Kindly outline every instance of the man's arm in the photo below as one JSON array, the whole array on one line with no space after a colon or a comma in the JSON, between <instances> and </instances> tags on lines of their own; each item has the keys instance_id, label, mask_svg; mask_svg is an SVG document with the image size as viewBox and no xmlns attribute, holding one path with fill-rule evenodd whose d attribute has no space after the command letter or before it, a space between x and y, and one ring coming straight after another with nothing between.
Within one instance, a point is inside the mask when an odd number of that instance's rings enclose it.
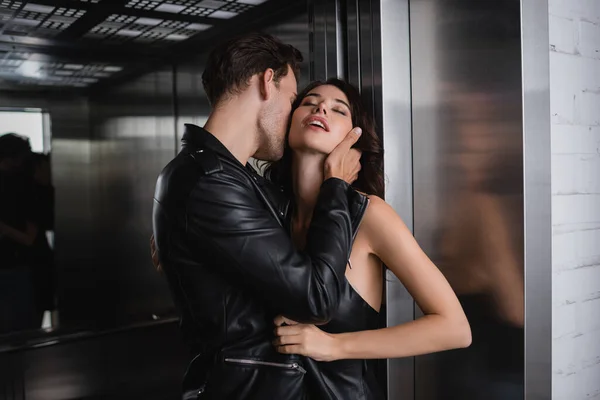
<instances>
[{"instance_id":1,"label":"man's arm","mask_svg":"<svg viewBox=\"0 0 600 400\"><path fill-rule=\"evenodd\" d=\"M338 305L346 266L352 243L352 229L348 205L348 184L338 179L329 179L323 183L307 236L305 251L296 250L288 234L257 197L247 178L223 172L202 177L191 193L188 202L187 235L198 256L203 257L208 251L218 263L223 275L232 278L292 318L315 323L328 321Z\"/></svg>"}]
</instances>

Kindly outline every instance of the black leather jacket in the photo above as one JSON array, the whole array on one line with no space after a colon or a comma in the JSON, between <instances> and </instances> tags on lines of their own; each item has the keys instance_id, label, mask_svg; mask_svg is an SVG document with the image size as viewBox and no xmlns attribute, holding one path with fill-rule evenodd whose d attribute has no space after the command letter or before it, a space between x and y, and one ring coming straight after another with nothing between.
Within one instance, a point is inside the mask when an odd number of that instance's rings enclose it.
<instances>
[{"instance_id":1,"label":"black leather jacket","mask_svg":"<svg viewBox=\"0 0 600 400\"><path fill-rule=\"evenodd\" d=\"M194 356L184 379L184 399L260 399L295 400L319 397L318 393L311 393L302 356L277 354L272 345L275 315L282 314L299 321L318 323L328 322L336 309L345 283L344 274L352 243L367 204L367 199L339 179L329 179L323 183L307 239L305 252L295 250L287 232L283 227L289 202L280 190L235 159L217 139L205 130L193 125L186 125L182 151L162 171L157 182L153 214L153 227L158 254L180 315L183 335Z\"/></svg>"}]
</instances>

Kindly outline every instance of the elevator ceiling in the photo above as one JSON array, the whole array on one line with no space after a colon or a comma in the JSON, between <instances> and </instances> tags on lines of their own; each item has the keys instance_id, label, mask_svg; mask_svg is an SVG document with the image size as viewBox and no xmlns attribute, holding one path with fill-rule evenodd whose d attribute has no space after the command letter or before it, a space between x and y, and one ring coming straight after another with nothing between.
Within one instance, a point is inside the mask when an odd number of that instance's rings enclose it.
<instances>
[{"instance_id":1,"label":"elevator ceiling","mask_svg":"<svg viewBox=\"0 0 600 400\"><path fill-rule=\"evenodd\" d=\"M222 36L244 29L251 29L262 21L275 18L282 12L292 12L288 9L301 2L270 0L45 0L26 1L0 0L0 90L93 90L124 80L180 58L201 53Z\"/></svg>"}]
</instances>

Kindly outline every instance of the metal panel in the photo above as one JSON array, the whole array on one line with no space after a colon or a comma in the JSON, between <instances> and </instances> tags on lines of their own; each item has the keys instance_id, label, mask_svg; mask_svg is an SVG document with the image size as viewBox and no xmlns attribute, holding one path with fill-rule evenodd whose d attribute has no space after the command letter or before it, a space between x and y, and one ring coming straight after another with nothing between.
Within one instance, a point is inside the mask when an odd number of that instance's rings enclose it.
<instances>
[{"instance_id":1,"label":"metal panel","mask_svg":"<svg viewBox=\"0 0 600 400\"><path fill-rule=\"evenodd\" d=\"M417 358L415 369L415 399L523 399L524 267L523 174L520 11L518 0L495 2L471 0L414 0L410 4L413 126L414 232L418 242L445 275L460 298L472 328L474 342L469 349L451 351Z\"/></svg>"},{"instance_id":2,"label":"metal panel","mask_svg":"<svg viewBox=\"0 0 600 400\"><path fill-rule=\"evenodd\" d=\"M360 88L361 84L360 64L361 56L361 51L359 34L360 30L359 11L359 0L348 0L345 2L346 16L345 32L346 46L346 60L345 75L348 82Z\"/></svg>"},{"instance_id":3,"label":"metal panel","mask_svg":"<svg viewBox=\"0 0 600 400\"><path fill-rule=\"evenodd\" d=\"M380 49L380 57L375 57L373 61L377 85L380 91L376 91L375 104L376 114L381 113L381 119L377 119L382 134L385 151L384 167L387 179L385 194L386 200L400 216L411 231L413 226L412 169L412 139L410 75L410 41L408 0L381 0L379 14L373 18L381 21L381 28L375 31L375 38L380 38L380 43L375 44L374 49ZM386 275L386 296L387 326L393 326L413 320L413 299L395 275L388 271ZM409 357L400 359L392 359L387 361L387 391L389 400L412 399L414 395L414 358Z\"/></svg>"},{"instance_id":4,"label":"metal panel","mask_svg":"<svg viewBox=\"0 0 600 400\"><path fill-rule=\"evenodd\" d=\"M181 341L177 322L170 322L156 324L109 332L99 336L95 335L75 335L70 338L61 338L51 345L33 348L27 350L0 354L0 400L50 400L75 399L173 399L180 398L181 381L189 355Z\"/></svg>"},{"instance_id":5,"label":"metal panel","mask_svg":"<svg viewBox=\"0 0 600 400\"><path fill-rule=\"evenodd\" d=\"M181 138L183 134L184 124L189 123L203 126L207 119L210 111L210 105L203 88L201 76L204 69L206 55L202 55L192 62L177 65L176 69L175 84L176 101L178 112L176 118L176 130L177 134L176 147L177 152L181 147Z\"/></svg>"},{"instance_id":6,"label":"metal panel","mask_svg":"<svg viewBox=\"0 0 600 400\"><path fill-rule=\"evenodd\" d=\"M145 76L102 95L91 98L91 119L93 130L91 171L93 223L96 237L94 262L71 270L62 278L66 288L63 294L64 301L70 305L71 313L70 317L80 322L110 327L127 325L173 315L173 305L165 280L153 269L149 251L149 241L152 230L151 223L152 201L156 179L160 171L174 157L174 129L172 69L168 68Z\"/></svg>"},{"instance_id":7,"label":"metal panel","mask_svg":"<svg viewBox=\"0 0 600 400\"><path fill-rule=\"evenodd\" d=\"M521 0L522 62L523 86L523 130L524 186L525 250L525 390L527 400L551 399L552 391L552 281L551 268L552 264L551 213L551 159L549 65L549 51L548 2L544 0Z\"/></svg>"},{"instance_id":8,"label":"metal panel","mask_svg":"<svg viewBox=\"0 0 600 400\"><path fill-rule=\"evenodd\" d=\"M344 16L342 10L342 3L338 0L317 1L309 0L310 36L310 52L311 80L325 80L331 77L343 77L346 73L344 69L345 61L345 56L344 37L342 25Z\"/></svg>"},{"instance_id":9,"label":"metal panel","mask_svg":"<svg viewBox=\"0 0 600 400\"><path fill-rule=\"evenodd\" d=\"M375 115L381 114L377 119L382 134L385 151L384 165L386 176L386 200L396 211L411 230L413 225L412 164L412 143L410 61L409 0L381 0L373 8L378 11L373 17L372 21L380 21L380 29L373 28L374 45L373 50L378 56L373 57L374 80L373 78ZM414 399L414 357L392 359L387 361L387 391L389 400ZM389 270L386 275L386 294L387 326L393 326L413 320L413 299L395 276Z\"/></svg>"},{"instance_id":10,"label":"metal panel","mask_svg":"<svg viewBox=\"0 0 600 400\"><path fill-rule=\"evenodd\" d=\"M283 42L292 45L302 53L304 60L300 67L300 78L298 84L299 89L303 88L311 82L310 65L310 35L306 28L310 27L309 22L308 5L305 11L295 15L291 15L284 20L278 21L264 28L263 30L277 38Z\"/></svg>"},{"instance_id":11,"label":"metal panel","mask_svg":"<svg viewBox=\"0 0 600 400\"><path fill-rule=\"evenodd\" d=\"M359 25L358 30L359 46L360 56L359 54L360 66L360 84L357 86L360 88L362 97L367 104L374 105L374 74L373 55L374 47L372 38L375 33L373 29L373 19L380 19L377 10L376 1L368 0L358 0L358 9L359 13L358 17ZM375 111L372 107L371 112Z\"/></svg>"}]
</instances>

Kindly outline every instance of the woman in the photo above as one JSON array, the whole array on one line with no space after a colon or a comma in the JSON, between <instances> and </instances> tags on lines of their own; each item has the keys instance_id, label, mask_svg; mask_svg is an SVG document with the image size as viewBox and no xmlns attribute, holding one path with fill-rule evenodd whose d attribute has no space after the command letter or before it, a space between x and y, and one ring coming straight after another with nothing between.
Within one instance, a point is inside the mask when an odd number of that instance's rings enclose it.
<instances>
[{"instance_id":1,"label":"woman","mask_svg":"<svg viewBox=\"0 0 600 400\"><path fill-rule=\"evenodd\" d=\"M313 82L301 93L294 104L286 152L282 160L268 167L265 174L289 191L293 204L289 225L291 235L298 247L302 248L323 177L323 163L328 154L338 145L353 126L361 127L363 132L357 144L362 151L361 170L353 187L369 196L369 205L355 239L346 271L347 286L339 310L333 320L320 327L297 323L282 316L275 318L276 336L274 344L280 353L304 355L318 361L331 362L318 364L319 373L312 373L320 391L333 399L373 399L381 396L373 375L364 360L412 356L469 346L471 340L469 325L460 304L451 288L441 273L420 248L403 222L390 206L383 200L383 182L382 153L372 118L363 107L359 93L353 86L336 79L331 79L326 82ZM382 298L384 270L383 263L396 275L411 294L425 315L415 321L382 329L376 329Z\"/></svg>"}]
</instances>

